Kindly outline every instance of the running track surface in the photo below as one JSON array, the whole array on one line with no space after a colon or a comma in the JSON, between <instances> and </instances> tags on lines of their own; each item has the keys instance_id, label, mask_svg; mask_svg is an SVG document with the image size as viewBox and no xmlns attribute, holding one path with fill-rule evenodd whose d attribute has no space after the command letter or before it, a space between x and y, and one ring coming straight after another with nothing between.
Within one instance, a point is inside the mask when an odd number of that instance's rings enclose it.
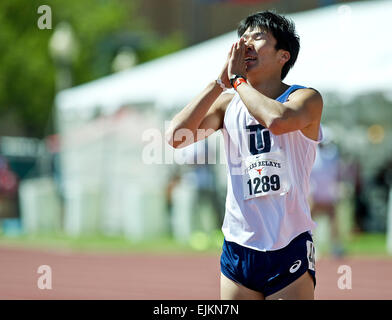
<instances>
[{"instance_id":1,"label":"running track surface","mask_svg":"<svg viewBox=\"0 0 392 320\"><path fill-rule=\"evenodd\" d=\"M219 299L219 255L189 254L102 254L77 253L64 251L23 249L2 246L0 250L0 299L51 299L55 300L74 299L102 299L109 300L113 299L150 300L211 300ZM384 258L366 258L353 257L341 259L324 258L317 261L316 265L317 277L315 299L392 299L392 259ZM39 265L50 265L52 272L52 290L40 290L37 285L38 279L41 275L37 273ZM340 265L347 265L351 267L352 273L352 290L340 290L337 283L342 274L337 273Z\"/></svg>"}]
</instances>

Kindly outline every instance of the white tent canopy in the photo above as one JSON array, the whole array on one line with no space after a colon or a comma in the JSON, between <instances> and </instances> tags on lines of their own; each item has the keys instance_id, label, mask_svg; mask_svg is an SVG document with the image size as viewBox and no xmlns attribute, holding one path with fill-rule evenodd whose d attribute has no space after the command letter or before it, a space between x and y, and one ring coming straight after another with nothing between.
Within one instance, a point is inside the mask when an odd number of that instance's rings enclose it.
<instances>
[{"instance_id":1,"label":"white tent canopy","mask_svg":"<svg viewBox=\"0 0 392 320\"><path fill-rule=\"evenodd\" d=\"M369 1L331 6L288 16L294 20L301 39L301 50L295 66L289 73L284 82L291 84L295 83L313 87L323 92L333 92L347 96L351 96L361 93L377 91L392 92L392 44L390 40L392 1ZM135 67L129 70L108 76L98 80L60 92L56 98L56 107L63 112L69 111L89 113L98 106L105 113L109 113L126 104L150 103L160 108L180 108L205 87L208 81L216 78L222 67L231 44L237 39L235 31L178 52Z\"/></svg>"}]
</instances>

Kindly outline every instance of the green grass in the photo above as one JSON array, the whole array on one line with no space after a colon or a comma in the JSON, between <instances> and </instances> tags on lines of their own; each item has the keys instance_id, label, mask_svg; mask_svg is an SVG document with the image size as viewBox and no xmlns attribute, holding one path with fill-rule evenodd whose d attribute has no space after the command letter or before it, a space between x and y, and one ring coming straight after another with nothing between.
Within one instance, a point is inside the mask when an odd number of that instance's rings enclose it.
<instances>
[{"instance_id":1,"label":"green grass","mask_svg":"<svg viewBox=\"0 0 392 320\"><path fill-rule=\"evenodd\" d=\"M0 233L0 246L10 246L28 248L60 249L85 252L137 253L145 252L152 253L176 253L183 254L190 253L194 254L199 252L206 253L219 253L223 240L223 236L218 232L214 232L209 235L202 233L195 233L188 243L181 243L170 237L161 237L154 239L139 241L133 241L124 237L118 236L93 235L74 237L63 234L50 234L30 235L8 236Z\"/></svg>"},{"instance_id":2,"label":"green grass","mask_svg":"<svg viewBox=\"0 0 392 320\"><path fill-rule=\"evenodd\" d=\"M179 243L175 239L168 237L160 237L155 239L140 241L132 241L123 237L117 236L92 235L88 236L73 237L63 234L22 235L16 236L7 236L0 233L0 246L14 246L26 248L35 248L58 249L87 252L135 253L158 253L191 254L202 253L219 254L222 246L223 236L221 232L217 230L209 234L198 232L194 233L188 243ZM361 233L352 235L345 241L344 246L348 255L375 256L387 256L386 243L386 234Z\"/></svg>"},{"instance_id":3,"label":"green grass","mask_svg":"<svg viewBox=\"0 0 392 320\"><path fill-rule=\"evenodd\" d=\"M345 246L347 252L351 255L367 255L372 256L376 255L387 256L386 238L386 234L380 233L364 233L362 234L352 235L349 240L346 241Z\"/></svg>"}]
</instances>

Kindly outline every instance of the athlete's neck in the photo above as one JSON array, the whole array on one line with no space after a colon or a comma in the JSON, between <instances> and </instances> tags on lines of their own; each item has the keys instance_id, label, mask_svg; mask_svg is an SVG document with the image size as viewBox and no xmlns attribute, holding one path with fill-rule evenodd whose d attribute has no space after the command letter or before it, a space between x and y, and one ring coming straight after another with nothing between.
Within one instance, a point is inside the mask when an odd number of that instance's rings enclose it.
<instances>
[{"instance_id":1,"label":"athlete's neck","mask_svg":"<svg viewBox=\"0 0 392 320\"><path fill-rule=\"evenodd\" d=\"M282 82L280 78L276 79L265 79L257 81L252 81L252 79L248 79L250 84L252 85L252 87L259 91L259 92L272 99L276 99L277 98L287 90L290 86Z\"/></svg>"}]
</instances>

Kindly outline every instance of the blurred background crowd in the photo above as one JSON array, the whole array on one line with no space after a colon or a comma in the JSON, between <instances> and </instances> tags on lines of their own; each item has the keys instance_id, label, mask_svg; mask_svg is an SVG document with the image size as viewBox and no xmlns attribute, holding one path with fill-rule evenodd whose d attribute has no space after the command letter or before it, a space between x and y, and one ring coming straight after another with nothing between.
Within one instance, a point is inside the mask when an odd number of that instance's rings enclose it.
<instances>
[{"instance_id":1,"label":"blurred background crowd","mask_svg":"<svg viewBox=\"0 0 392 320\"><path fill-rule=\"evenodd\" d=\"M165 143L163 137L147 134L152 127L163 133L165 123L193 96L218 74L235 33L238 22L249 14L260 10L273 9L292 18L296 23L302 46L297 64L289 74L287 82L313 86L322 92L325 104L322 122L326 138L320 146L312 176L312 191L309 199L314 217L319 225L317 235L320 245L338 255L344 254L344 241L354 233L387 233L392 199L392 126L392 48L387 40L387 13L392 13L391 1L285 0L98 0L53 0L48 2L15 0L1 0L0 5L0 222L1 237L17 237L28 234L59 233L75 237L87 234L123 236L133 242L169 236L180 242L190 242L201 249L209 236L218 233L223 219L226 188L226 169L223 159L220 133L214 134L208 140L186 149L173 151ZM40 29L37 22L42 14L37 9L44 4L51 9L51 27ZM154 150L146 151L154 136L160 143ZM150 151L162 161L146 163ZM184 164L170 160L175 153L181 154ZM174 81L181 83L175 92L169 83ZM194 163L196 157L206 160L206 164Z\"/></svg>"}]
</instances>

